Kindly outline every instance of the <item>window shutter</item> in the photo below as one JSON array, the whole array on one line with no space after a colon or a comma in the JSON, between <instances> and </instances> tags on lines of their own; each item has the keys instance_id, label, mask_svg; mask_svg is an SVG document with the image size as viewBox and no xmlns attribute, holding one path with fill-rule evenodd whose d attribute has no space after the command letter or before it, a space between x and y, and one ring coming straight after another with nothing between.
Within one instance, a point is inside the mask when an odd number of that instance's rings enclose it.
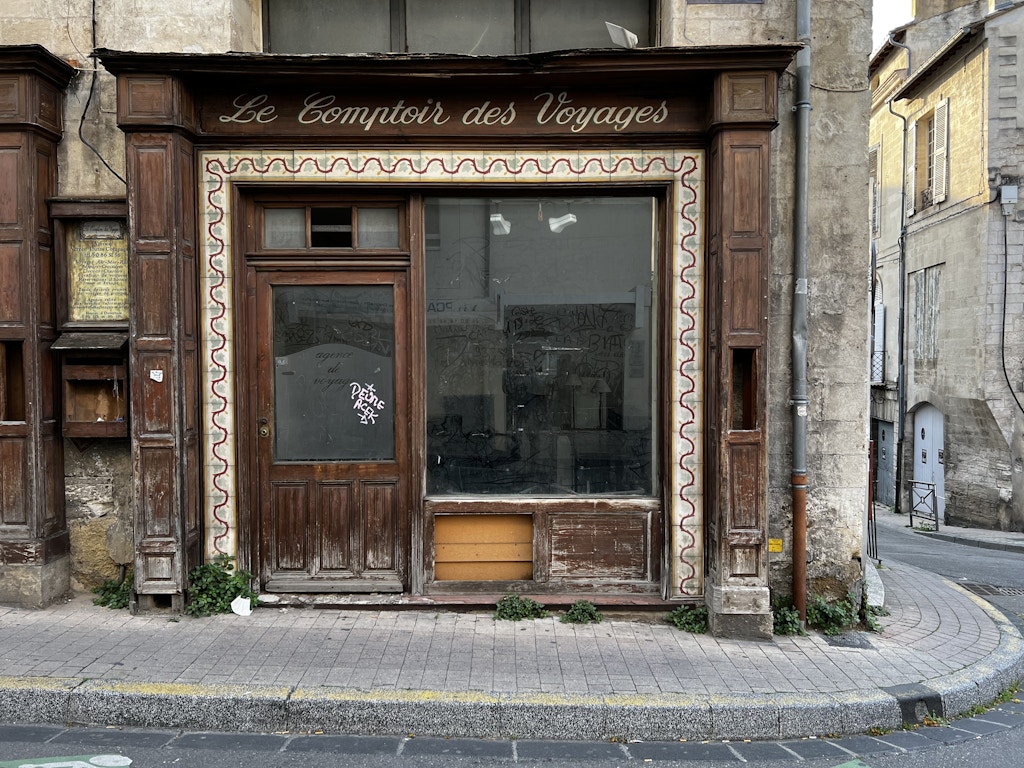
<instances>
[{"instance_id":1,"label":"window shutter","mask_svg":"<svg viewBox=\"0 0 1024 768\"><path fill-rule=\"evenodd\" d=\"M905 178L906 216L912 216L916 210L915 202L916 188L917 122L909 124L907 131L907 146L906 151L907 163L905 171Z\"/></svg>"},{"instance_id":2,"label":"window shutter","mask_svg":"<svg viewBox=\"0 0 1024 768\"><path fill-rule=\"evenodd\" d=\"M948 138L948 98L939 102L936 106L934 112L933 168L932 198L934 203L943 202L947 196Z\"/></svg>"},{"instance_id":3,"label":"window shutter","mask_svg":"<svg viewBox=\"0 0 1024 768\"><path fill-rule=\"evenodd\" d=\"M877 302L873 307L872 349L871 370L871 383L875 384L882 383L884 379L885 335L885 305Z\"/></svg>"},{"instance_id":4,"label":"window shutter","mask_svg":"<svg viewBox=\"0 0 1024 768\"><path fill-rule=\"evenodd\" d=\"M870 231L872 237L878 236L880 223L880 196L879 173L879 149L877 145L870 148L868 157L869 167Z\"/></svg>"}]
</instances>

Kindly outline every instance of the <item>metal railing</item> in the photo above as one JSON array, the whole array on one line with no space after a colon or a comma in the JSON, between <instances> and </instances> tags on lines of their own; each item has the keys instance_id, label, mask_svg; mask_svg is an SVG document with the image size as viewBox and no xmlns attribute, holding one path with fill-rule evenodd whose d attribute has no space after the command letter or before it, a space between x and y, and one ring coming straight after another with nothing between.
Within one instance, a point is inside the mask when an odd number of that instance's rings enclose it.
<instances>
[{"instance_id":1,"label":"metal railing","mask_svg":"<svg viewBox=\"0 0 1024 768\"><path fill-rule=\"evenodd\" d=\"M937 498L935 490L935 483L916 481L910 481L908 484L911 504L910 513L910 526L914 527L914 517L928 522L936 532L939 528Z\"/></svg>"}]
</instances>

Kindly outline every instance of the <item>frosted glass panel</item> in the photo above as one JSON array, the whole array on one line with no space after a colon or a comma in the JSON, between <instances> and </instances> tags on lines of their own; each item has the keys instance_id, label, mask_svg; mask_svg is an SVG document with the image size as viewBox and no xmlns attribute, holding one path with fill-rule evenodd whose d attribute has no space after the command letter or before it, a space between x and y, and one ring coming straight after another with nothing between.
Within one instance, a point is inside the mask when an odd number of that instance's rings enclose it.
<instances>
[{"instance_id":1,"label":"frosted glass panel","mask_svg":"<svg viewBox=\"0 0 1024 768\"><path fill-rule=\"evenodd\" d=\"M363 248L379 249L392 248L399 248L399 218L397 209L389 208L359 208L358 213L358 247Z\"/></svg>"},{"instance_id":2,"label":"frosted glass panel","mask_svg":"<svg viewBox=\"0 0 1024 768\"><path fill-rule=\"evenodd\" d=\"M541 51L586 48L614 48L605 25L606 21L623 26L638 36L641 47L650 45L650 33L649 0L571 0L571 2L561 2L533 1L530 6L531 51Z\"/></svg>"},{"instance_id":3,"label":"frosted glass panel","mask_svg":"<svg viewBox=\"0 0 1024 768\"><path fill-rule=\"evenodd\" d=\"M269 4L268 21L270 30L269 51L276 53L316 53L383 52L390 50L390 0L272 0Z\"/></svg>"},{"instance_id":4,"label":"frosted glass panel","mask_svg":"<svg viewBox=\"0 0 1024 768\"><path fill-rule=\"evenodd\" d=\"M275 456L278 461L335 461L385 460L394 459L394 307L392 286L327 285L323 286L279 286L274 288L274 413Z\"/></svg>"},{"instance_id":5,"label":"frosted glass panel","mask_svg":"<svg viewBox=\"0 0 1024 768\"><path fill-rule=\"evenodd\" d=\"M264 235L265 247L269 249L283 249L304 248L306 244L305 231L305 208L282 209L278 208L266 208L264 212Z\"/></svg>"},{"instance_id":6,"label":"frosted glass panel","mask_svg":"<svg viewBox=\"0 0 1024 768\"><path fill-rule=\"evenodd\" d=\"M444 52L483 55L511 54L515 52L514 0L407 0L407 34L409 51L432 53Z\"/></svg>"}]
</instances>

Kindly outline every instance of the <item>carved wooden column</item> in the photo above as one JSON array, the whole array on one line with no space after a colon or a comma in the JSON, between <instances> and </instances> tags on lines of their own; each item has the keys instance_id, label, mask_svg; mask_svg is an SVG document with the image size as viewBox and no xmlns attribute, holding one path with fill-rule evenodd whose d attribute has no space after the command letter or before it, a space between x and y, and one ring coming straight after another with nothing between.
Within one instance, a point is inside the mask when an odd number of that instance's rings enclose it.
<instances>
[{"instance_id":1,"label":"carved wooden column","mask_svg":"<svg viewBox=\"0 0 1024 768\"><path fill-rule=\"evenodd\" d=\"M56 336L53 238L47 211L47 199L57 192L57 145L63 133L63 93L75 70L40 46L0 47L0 601L38 607L66 594L70 585L69 537L65 521L63 451L59 423L57 368L50 347Z\"/></svg>"},{"instance_id":2,"label":"carved wooden column","mask_svg":"<svg viewBox=\"0 0 1024 768\"><path fill-rule=\"evenodd\" d=\"M163 609L182 610L188 570L198 560L200 545L199 495L201 487L198 433L197 268L195 261L196 184L194 150L191 137L195 121L188 95L178 79L157 75L118 73L118 123L125 132L130 220L129 276L130 282L130 379L135 518L135 612Z\"/></svg>"},{"instance_id":3,"label":"carved wooden column","mask_svg":"<svg viewBox=\"0 0 1024 768\"><path fill-rule=\"evenodd\" d=\"M767 563L767 383L770 243L769 238L769 135L776 122L776 76L773 72L723 73L716 82L711 153L711 187L709 241L709 347L707 375L710 400L708 433L709 483L708 599L711 632L734 637L771 637L772 631Z\"/></svg>"}]
</instances>

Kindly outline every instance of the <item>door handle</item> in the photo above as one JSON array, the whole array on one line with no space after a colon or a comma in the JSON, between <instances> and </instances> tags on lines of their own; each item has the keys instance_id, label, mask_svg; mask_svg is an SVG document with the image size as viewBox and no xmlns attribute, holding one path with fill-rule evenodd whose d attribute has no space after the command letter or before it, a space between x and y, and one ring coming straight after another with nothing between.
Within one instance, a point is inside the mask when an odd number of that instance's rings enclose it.
<instances>
[{"instance_id":1,"label":"door handle","mask_svg":"<svg viewBox=\"0 0 1024 768\"><path fill-rule=\"evenodd\" d=\"M270 433L270 430L268 426L264 425L259 428L258 433L260 437L268 437Z\"/></svg>"}]
</instances>

